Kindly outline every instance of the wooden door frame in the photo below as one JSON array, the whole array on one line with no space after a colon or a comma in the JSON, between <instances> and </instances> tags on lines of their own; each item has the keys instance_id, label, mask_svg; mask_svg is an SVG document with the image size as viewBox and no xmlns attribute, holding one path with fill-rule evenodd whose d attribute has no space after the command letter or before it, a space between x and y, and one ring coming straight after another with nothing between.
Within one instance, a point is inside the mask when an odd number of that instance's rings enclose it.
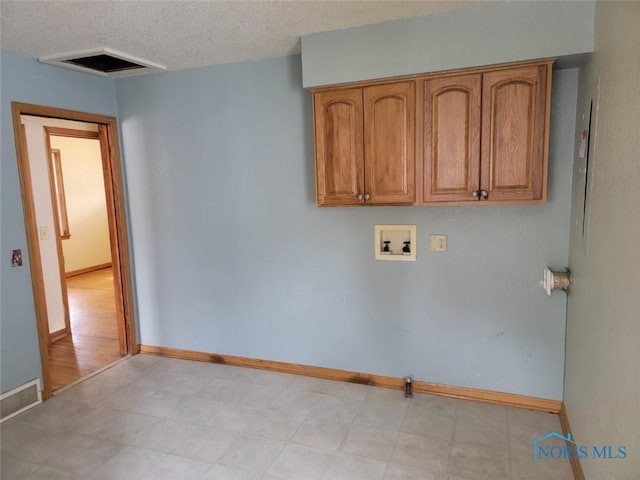
<instances>
[{"instance_id":1,"label":"wooden door frame","mask_svg":"<svg viewBox=\"0 0 640 480\"><path fill-rule=\"evenodd\" d=\"M26 115L91 123L98 125L100 137L102 154L108 215L112 249L112 260L115 284L120 287L116 295L117 311L123 313L117 321L122 322L125 340L121 347L126 355L139 353L136 341L135 318L133 304L133 283L129 249L127 223L121 160L119 149L117 121L115 117L18 102L11 102L12 116L19 176L28 250L30 259L30 269L37 324L43 382L43 399L50 398L52 391L48 357L49 332L40 249L26 140L26 136L21 123L21 116Z\"/></svg>"}]
</instances>

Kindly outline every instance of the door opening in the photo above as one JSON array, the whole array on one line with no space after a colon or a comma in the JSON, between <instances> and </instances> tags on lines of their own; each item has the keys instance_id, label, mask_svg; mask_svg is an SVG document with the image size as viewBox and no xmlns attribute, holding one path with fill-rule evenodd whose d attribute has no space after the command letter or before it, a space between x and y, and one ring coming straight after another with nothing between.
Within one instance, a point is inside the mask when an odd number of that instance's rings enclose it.
<instances>
[{"instance_id":1,"label":"door opening","mask_svg":"<svg viewBox=\"0 0 640 480\"><path fill-rule=\"evenodd\" d=\"M38 331L43 379L43 398L47 398L57 389L117 360L122 356L137 353L133 312L133 297L121 169L115 118L111 117L13 102L12 107L14 129ZM73 155L71 148L74 141L77 148L85 147L95 155L94 165L82 164L83 171L74 173L64 161ZM48 182L47 195L38 187L44 175ZM74 189L87 195L74 199L68 194ZM88 223L80 226L75 217L90 218ZM44 157L39 164L33 159L41 150ZM87 176L92 168L97 177L91 179Z\"/></svg>"}]
</instances>

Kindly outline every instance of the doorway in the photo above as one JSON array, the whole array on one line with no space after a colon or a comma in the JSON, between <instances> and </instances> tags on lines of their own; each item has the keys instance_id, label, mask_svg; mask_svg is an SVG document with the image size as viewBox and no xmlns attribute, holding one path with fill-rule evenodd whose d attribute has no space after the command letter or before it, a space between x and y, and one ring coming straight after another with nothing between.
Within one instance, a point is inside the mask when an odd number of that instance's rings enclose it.
<instances>
[{"instance_id":1,"label":"doorway","mask_svg":"<svg viewBox=\"0 0 640 480\"><path fill-rule=\"evenodd\" d=\"M137 353L133 307L132 281L128 247L128 236L124 204L122 174L118 144L116 119L112 117L14 102L12 106L13 121L38 332L43 378L43 398L48 398L58 389L118 360L121 356ZM65 174L65 158L70 156L69 144L72 139L92 146L98 157L94 166L99 176L85 193L93 192L91 197L82 198L79 204L73 204L68 192L72 175ZM94 210L101 195L104 224L101 228L95 223L81 227L71 219L80 210L79 217L88 217L89 210ZM90 182L86 171L80 173L80 190ZM31 160L41 151L44 157L40 163ZM42 188L43 175L47 180L49 188ZM74 251L72 239L77 240Z\"/></svg>"}]
</instances>

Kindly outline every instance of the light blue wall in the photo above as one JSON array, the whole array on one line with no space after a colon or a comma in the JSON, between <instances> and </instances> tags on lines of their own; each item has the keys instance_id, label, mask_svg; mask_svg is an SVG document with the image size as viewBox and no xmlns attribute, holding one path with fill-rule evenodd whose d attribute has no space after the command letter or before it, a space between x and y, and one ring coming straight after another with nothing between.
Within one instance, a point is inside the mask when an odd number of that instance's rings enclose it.
<instances>
[{"instance_id":1,"label":"light blue wall","mask_svg":"<svg viewBox=\"0 0 640 480\"><path fill-rule=\"evenodd\" d=\"M478 66L549 57L565 57L565 63L579 66L574 57L593 51L594 2L546 1L529 1L507 2L501 1L425 16L391 21L378 24L306 35L302 37L303 81L306 87Z\"/></svg>"},{"instance_id":2,"label":"light blue wall","mask_svg":"<svg viewBox=\"0 0 640 480\"><path fill-rule=\"evenodd\" d=\"M554 82L550 166L549 201L543 206L464 207L322 208L315 207L311 98L302 87L300 56L116 80L117 93L127 174L138 299L141 343L338 368L400 377L411 373L416 379L559 399L562 394L565 318L565 296L558 294L548 298L538 284L545 265L566 266L568 253L571 176L577 70L555 72ZM418 262L375 262L373 250L374 224L416 224L418 229ZM429 254L426 239L431 232L449 235L449 253Z\"/></svg>"},{"instance_id":3,"label":"light blue wall","mask_svg":"<svg viewBox=\"0 0 640 480\"><path fill-rule=\"evenodd\" d=\"M112 80L41 64L35 60L18 54L0 50L0 76L1 192L1 278L1 372L1 391L5 392L30 380L41 377L40 356L37 337L36 322L26 239L11 115L11 102L15 101L77 110L116 116L115 84ZM12 268L10 262L12 249L22 248L24 264L22 268Z\"/></svg>"}]
</instances>

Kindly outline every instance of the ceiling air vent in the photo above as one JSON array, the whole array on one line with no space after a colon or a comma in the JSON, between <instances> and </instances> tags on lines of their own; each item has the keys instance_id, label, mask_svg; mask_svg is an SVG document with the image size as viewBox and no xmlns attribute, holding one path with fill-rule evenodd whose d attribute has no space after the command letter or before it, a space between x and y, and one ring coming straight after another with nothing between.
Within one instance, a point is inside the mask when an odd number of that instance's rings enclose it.
<instances>
[{"instance_id":1,"label":"ceiling air vent","mask_svg":"<svg viewBox=\"0 0 640 480\"><path fill-rule=\"evenodd\" d=\"M69 68L101 76L114 77L122 77L157 72L166 70L165 66L145 60L107 48L98 49L46 56L38 59L41 62L63 67Z\"/></svg>"}]
</instances>

